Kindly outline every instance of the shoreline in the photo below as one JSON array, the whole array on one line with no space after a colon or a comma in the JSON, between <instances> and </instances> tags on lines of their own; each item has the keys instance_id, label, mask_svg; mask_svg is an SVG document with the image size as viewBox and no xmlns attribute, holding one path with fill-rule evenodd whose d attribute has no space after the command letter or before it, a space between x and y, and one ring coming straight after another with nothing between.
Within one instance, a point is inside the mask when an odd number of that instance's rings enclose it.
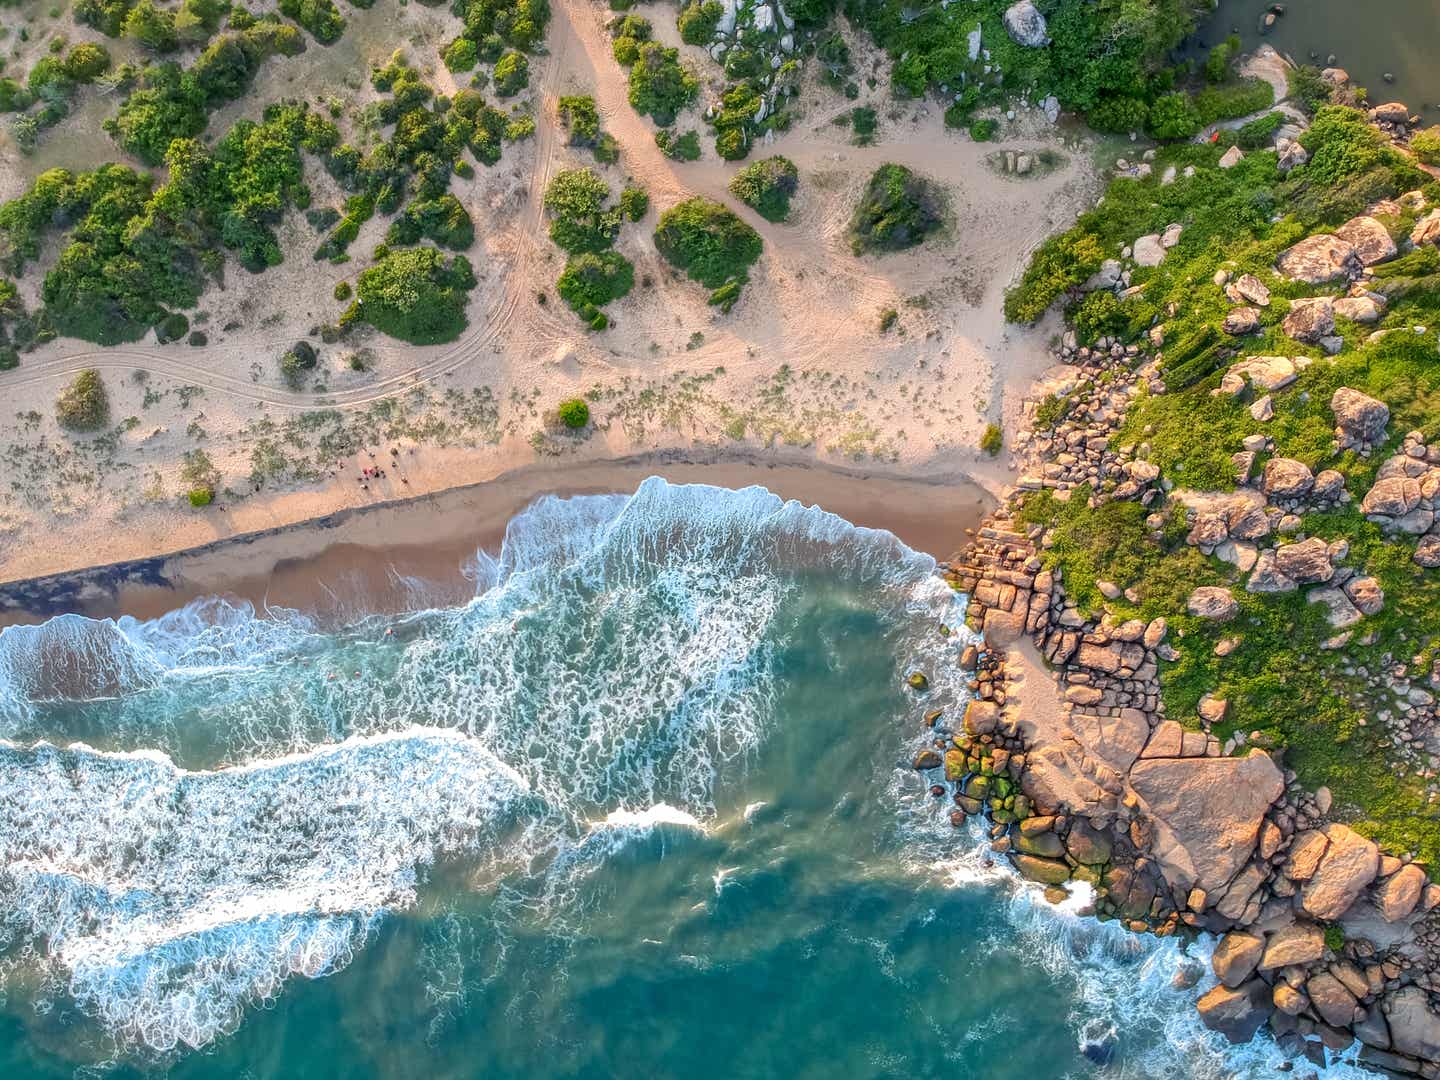
<instances>
[{"instance_id":1,"label":"shoreline","mask_svg":"<svg viewBox=\"0 0 1440 1080\"><path fill-rule=\"evenodd\" d=\"M478 550L497 550L510 519L539 497L633 492L647 477L735 488L758 484L780 497L816 505L856 525L888 530L909 546L940 559L996 504L992 494L968 475L949 480L832 465L809 457L693 450L662 451L561 465L533 464L503 472L495 478L380 503L343 509L318 517L214 540L207 544L0 583L0 626L39 622L67 611L88 616L153 618L201 597L227 595L263 608L271 595L282 596L287 607L339 615L360 609L384 615L413 604L417 589L437 601L458 601L474 593L463 566Z\"/></svg>"}]
</instances>

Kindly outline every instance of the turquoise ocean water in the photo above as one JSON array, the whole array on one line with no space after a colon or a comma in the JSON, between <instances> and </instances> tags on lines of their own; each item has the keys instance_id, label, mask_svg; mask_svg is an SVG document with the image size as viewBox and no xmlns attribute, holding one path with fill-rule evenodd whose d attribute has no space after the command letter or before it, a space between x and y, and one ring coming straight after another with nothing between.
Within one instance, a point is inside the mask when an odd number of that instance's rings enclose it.
<instances>
[{"instance_id":1,"label":"turquoise ocean water","mask_svg":"<svg viewBox=\"0 0 1440 1080\"><path fill-rule=\"evenodd\" d=\"M1283 1074L1273 1043L1230 1049L1197 1024L1193 990L1173 987L1176 971L1205 964L1207 945L1140 939L1074 914L1083 896L1056 909L989 860L979 831L957 830L906 761L924 738L923 709L964 702L955 660L964 603L933 576L934 562L890 537L768 494L647 481L635 495L541 500L512 522L500 553L476 553L471 602L322 625L300 612L208 600L150 622L65 617L0 634L0 1077L664 1077L1265 1078ZM932 673L924 702L901 684L913 668ZM1338 1064L1328 1076L1367 1075Z\"/></svg>"}]
</instances>

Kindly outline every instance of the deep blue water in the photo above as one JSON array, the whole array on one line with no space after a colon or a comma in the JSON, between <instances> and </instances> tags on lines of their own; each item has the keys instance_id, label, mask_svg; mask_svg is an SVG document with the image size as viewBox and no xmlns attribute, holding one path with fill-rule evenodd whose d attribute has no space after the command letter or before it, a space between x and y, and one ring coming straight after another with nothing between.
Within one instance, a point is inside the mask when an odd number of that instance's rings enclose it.
<instances>
[{"instance_id":1,"label":"deep blue water","mask_svg":"<svg viewBox=\"0 0 1440 1080\"><path fill-rule=\"evenodd\" d=\"M208 600L149 623L64 618L0 633L0 1072L6 1079L168 1073L181 1077L682 1077L1254 1078L1276 1076L1280 1058L1269 1042L1232 1051L1198 1026L1191 990L1171 986L1177 969L1205 962L1206 946L1135 938L1074 914L1083 896L1055 908L989 861L979 831L957 830L906 762L926 733L920 714L939 704L957 716L964 689L955 666L964 603L933 576L933 562L890 537L752 489L736 492L650 480L634 495L541 500L512 523L502 552L475 558L473 601L331 626L297 612ZM923 703L902 682L917 667L932 675Z\"/></svg>"}]
</instances>

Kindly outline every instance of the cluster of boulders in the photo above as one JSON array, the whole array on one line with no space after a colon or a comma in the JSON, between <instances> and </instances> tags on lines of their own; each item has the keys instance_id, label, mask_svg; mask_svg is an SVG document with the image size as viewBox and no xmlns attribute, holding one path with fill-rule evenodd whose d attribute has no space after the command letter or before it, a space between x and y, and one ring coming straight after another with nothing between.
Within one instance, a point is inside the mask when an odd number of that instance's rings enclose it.
<instances>
[{"instance_id":1,"label":"cluster of boulders","mask_svg":"<svg viewBox=\"0 0 1440 1080\"><path fill-rule=\"evenodd\" d=\"M1360 508L1370 521L1377 522L1386 532L1420 537L1413 559L1420 566L1428 568L1440 567L1440 486L1440 446L1428 447L1421 431L1410 431L1405 436L1400 452L1385 461L1377 472L1375 481L1362 498Z\"/></svg>"},{"instance_id":2,"label":"cluster of boulders","mask_svg":"<svg viewBox=\"0 0 1440 1080\"><path fill-rule=\"evenodd\" d=\"M731 51L740 48L761 57L767 72L758 79L764 86L761 107L752 120L757 124L775 111L777 98L798 90L799 64L794 58L797 48L794 19L787 12L782 0L721 0L724 9L710 43L705 47L710 56L723 67ZM713 116L719 109L718 103L712 103L707 114Z\"/></svg>"}]
</instances>

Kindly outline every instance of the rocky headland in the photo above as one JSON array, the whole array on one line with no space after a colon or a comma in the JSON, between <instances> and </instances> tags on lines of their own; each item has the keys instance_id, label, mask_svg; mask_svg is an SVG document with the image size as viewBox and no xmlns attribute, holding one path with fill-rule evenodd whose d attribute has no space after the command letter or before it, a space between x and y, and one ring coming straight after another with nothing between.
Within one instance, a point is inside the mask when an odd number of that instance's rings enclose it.
<instances>
[{"instance_id":1,"label":"rocky headland","mask_svg":"<svg viewBox=\"0 0 1440 1080\"><path fill-rule=\"evenodd\" d=\"M1216 935L1212 985L1197 1000L1204 1024L1241 1043L1265 1028L1296 1057L1324 1066L1327 1054L1359 1046L1356 1061L1396 1076L1440 1077L1440 886L1432 882L1439 670L1431 650L1432 571L1440 564L1440 436L1410 364L1440 366L1435 325L1419 322L1440 275L1440 191L1404 154L1412 117L1403 106L1383 105L1367 114L1340 107L1287 119L1269 148L1245 153L1237 146L1127 162L1100 207L1047 249L1076 251L1087 236L1116 242L1118 216L1164 223L1069 269L1069 330L1012 446L1021 479L942 573L968 600L966 620L981 642L960 655L972 697L961 716L926 711L935 738L913 760L954 803L953 824L984 814L994 850L1058 901L1070 881L1094 888L1094 914L1142 933ZM1233 186L1269 211L1233 239L1193 205ZM1333 168L1340 146L1373 155L1358 171ZM1324 72L1338 102L1347 100L1344 72ZM1288 694L1301 704L1295 717L1273 704ZM1208 233L1187 249L1187 232Z\"/></svg>"}]
</instances>

